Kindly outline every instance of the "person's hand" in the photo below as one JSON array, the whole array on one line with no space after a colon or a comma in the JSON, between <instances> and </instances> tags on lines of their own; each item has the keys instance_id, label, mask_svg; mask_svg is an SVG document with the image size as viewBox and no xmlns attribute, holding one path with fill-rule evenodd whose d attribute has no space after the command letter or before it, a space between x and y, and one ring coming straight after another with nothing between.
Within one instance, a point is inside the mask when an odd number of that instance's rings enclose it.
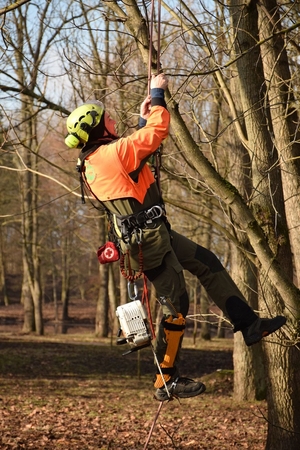
<instances>
[{"instance_id":1,"label":"person's hand","mask_svg":"<svg viewBox=\"0 0 300 450\"><path fill-rule=\"evenodd\" d=\"M168 79L164 73L160 73L157 75L152 75L152 78L150 84L150 89L157 88L163 89L165 90L167 88L168 84Z\"/></svg>"},{"instance_id":2,"label":"person's hand","mask_svg":"<svg viewBox=\"0 0 300 450\"><path fill-rule=\"evenodd\" d=\"M140 109L140 115L143 119L147 120L149 118L151 107L151 97L149 94L144 101L142 103Z\"/></svg>"}]
</instances>

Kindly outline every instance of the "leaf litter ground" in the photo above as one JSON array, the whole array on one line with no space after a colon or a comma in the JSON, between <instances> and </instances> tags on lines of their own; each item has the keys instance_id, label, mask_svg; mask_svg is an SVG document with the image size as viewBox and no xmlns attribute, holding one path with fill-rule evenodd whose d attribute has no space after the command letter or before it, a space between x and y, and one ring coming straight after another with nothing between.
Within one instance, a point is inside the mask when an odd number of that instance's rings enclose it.
<instances>
[{"instance_id":1,"label":"leaf litter ground","mask_svg":"<svg viewBox=\"0 0 300 450\"><path fill-rule=\"evenodd\" d=\"M68 450L138 450L143 449L159 403L153 399L152 376L155 370L151 350L147 348L127 356L122 356L124 348L113 345L108 341L96 339L91 333L62 335L30 336L0 330L0 450L15 450L28 449L41 450L59 449ZM266 402L251 403L235 401L232 396L233 379L232 370L232 340L216 340L206 343L200 341L196 348L192 348L188 338L182 352L182 375L200 379L206 383L207 391L199 397L164 403L148 446L149 450L185 449L194 450L222 450L241 449L264 450L266 438Z\"/></svg>"}]
</instances>

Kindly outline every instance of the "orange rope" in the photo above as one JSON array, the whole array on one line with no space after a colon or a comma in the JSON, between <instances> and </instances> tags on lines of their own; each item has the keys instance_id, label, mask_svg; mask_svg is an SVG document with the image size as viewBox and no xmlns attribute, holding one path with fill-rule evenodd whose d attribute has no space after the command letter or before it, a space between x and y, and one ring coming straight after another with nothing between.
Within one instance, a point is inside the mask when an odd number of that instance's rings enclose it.
<instances>
[{"instance_id":1,"label":"orange rope","mask_svg":"<svg viewBox=\"0 0 300 450\"><path fill-rule=\"evenodd\" d=\"M126 252L127 253L122 253L120 259L120 267L121 273L128 281L132 282L140 278L143 273L143 262L142 245L138 243L139 249L138 257L139 261L139 268L138 272L134 273L135 272L131 269L130 258L129 248ZM127 264L127 268L125 267Z\"/></svg>"}]
</instances>

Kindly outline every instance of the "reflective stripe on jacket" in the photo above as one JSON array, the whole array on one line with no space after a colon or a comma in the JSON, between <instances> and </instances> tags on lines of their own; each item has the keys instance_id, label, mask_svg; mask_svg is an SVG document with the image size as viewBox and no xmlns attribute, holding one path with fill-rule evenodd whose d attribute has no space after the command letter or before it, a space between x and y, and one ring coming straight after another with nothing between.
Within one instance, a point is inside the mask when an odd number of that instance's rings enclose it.
<instances>
[{"instance_id":1,"label":"reflective stripe on jacket","mask_svg":"<svg viewBox=\"0 0 300 450\"><path fill-rule=\"evenodd\" d=\"M168 133L170 118L169 112L162 106L152 106L150 115L145 126L128 137L122 138L108 145L101 146L85 160L85 173L86 181L91 191L99 200L104 201L126 198L131 197L143 203L147 190L151 184L155 182L153 174L147 164L143 166L136 181L133 181L129 174L139 168L143 160L148 157L158 149L162 141L167 137Z\"/></svg>"}]
</instances>

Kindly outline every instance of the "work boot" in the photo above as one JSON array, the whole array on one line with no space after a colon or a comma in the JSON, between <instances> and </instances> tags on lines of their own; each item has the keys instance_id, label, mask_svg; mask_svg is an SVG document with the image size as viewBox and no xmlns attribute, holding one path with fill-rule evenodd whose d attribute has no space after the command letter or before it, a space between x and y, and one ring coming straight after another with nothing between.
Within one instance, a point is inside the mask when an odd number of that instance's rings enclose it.
<instances>
[{"instance_id":1,"label":"work boot","mask_svg":"<svg viewBox=\"0 0 300 450\"><path fill-rule=\"evenodd\" d=\"M262 338L267 336L276 331L286 323L286 318L282 316L276 316L275 318L269 319L264 319L258 318L249 326L243 329L242 332L246 345L250 346L260 341Z\"/></svg>"},{"instance_id":2,"label":"work boot","mask_svg":"<svg viewBox=\"0 0 300 450\"><path fill-rule=\"evenodd\" d=\"M201 382L197 382L189 378L181 377L177 376L166 383L170 396L169 397L165 387L160 388L156 390L154 396L157 400L162 401L169 400L172 396L180 398L186 398L193 397L197 396L205 391L206 389L205 385Z\"/></svg>"}]
</instances>

